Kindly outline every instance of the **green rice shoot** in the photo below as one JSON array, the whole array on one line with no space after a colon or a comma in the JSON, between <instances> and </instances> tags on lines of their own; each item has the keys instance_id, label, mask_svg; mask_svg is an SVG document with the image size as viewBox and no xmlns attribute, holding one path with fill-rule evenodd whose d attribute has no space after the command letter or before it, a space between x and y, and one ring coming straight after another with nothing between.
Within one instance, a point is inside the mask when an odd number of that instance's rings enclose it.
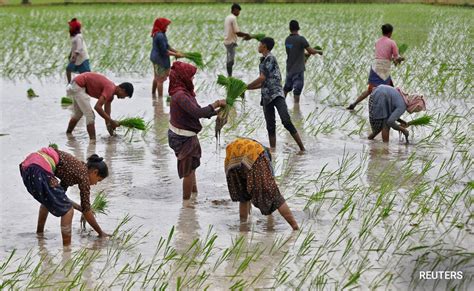
<instances>
[{"instance_id":1,"label":"green rice shoot","mask_svg":"<svg viewBox=\"0 0 474 291\"><path fill-rule=\"evenodd\" d=\"M50 143L48 146L48 147L53 148L56 150L58 150L58 145L55 143Z\"/></svg>"},{"instance_id":2,"label":"green rice shoot","mask_svg":"<svg viewBox=\"0 0 474 291\"><path fill-rule=\"evenodd\" d=\"M108 213L108 209L109 203L107 197L107 195L103 192L105 191L101 191L97 193L91 206L91 210L95 213L93 214L106 214Z\"/></svg>"},{"instance_id":3,"label":"green rice shoot","mask_svg":"<svg viewBox=\"0 0 474 291\"><path fill-rule=\"evenodd\" d=\"M251 38L258 40L256 41L261 41L262 39L266 37L266 35L262 33L256 33L258 34L253 34L252 33Z\"/></svg>"},{"instance_id":4,"label":"green rice shoot","mask_svg":"<svg viewBox=\"0 0 474 291\"><path fill-rule=\"evenodd\" d=\"M402 55L407 51L408 47L408 45L404 43L400 45L399 48L399 54Z\"/></svg>"},{"instance_id":5,"label":"green rice shoot","mask_svg":"<svg viewBox=\"0 0 474 291\"><path fill-rule=\"evenodd\" d=\"M125 118L120 120L119 122L120 126L122 126L127 127L131 129L146 130L146 124L144 120L142 118L138 117L131 117L129 118Z\"/></svg>"},{"instance_id":6,"label":"green rice shoot","mask_svg":"<svg viewBox=\"0 0 474 291\"><path fill-rule=\"evenodd\" d=\"M66 97L62 97L61 100L61 105L69 105L73 104L73 102L72 98Z\"/></svg>"},{"instance_id":7,"label":"green rice shoot","mask_svg":"<svg viewBox=\"0 0 474 291\"><path fill-rule=\"evenodd\" d=\"M204 63L202 59L202 54L198 52L186 52L182 54L184 55L184 57L192 61L197 67L201 69L204 67Z\"/></svg>"},{"instance_id":8,"label":"green rice shoot","mask_svg":"<svg viewBox=\"0 0 474 291\"><path fill-rule=\"evenodd\" d=\"M408 122L408 125L413 126L425 126L430 124L432 119L432 117L428 115L424 115L424 116L417 118Z\"/></svg>"},{"instance_id":9,"label":"green rice shoot","mask_svg":"<svg viewBox=\"0 0 474 291\"><path fill-rule=\"evenodd\" d=\"M222 130L223 126L227 123L229 114L235 103L238 97L245 95L243 95L247 89L247 84L241 80L233 77L225 77L222 75L218 75L217 83L225 87L226 89L226 106L222 109L219 112L216 119L215 135L217 140L219 140L221 130Z\"/></svg>"},{"instance_id":10,"label":"green rice shoot","mask_svg":"<svg viewBox=\"0 0 474 291\"><path fill-rule=\"evenodd\" d=\"M39 97L32 88L29 88L27 91L27 97L31 98L35 97Z\"/></svg>"}]
</instances>

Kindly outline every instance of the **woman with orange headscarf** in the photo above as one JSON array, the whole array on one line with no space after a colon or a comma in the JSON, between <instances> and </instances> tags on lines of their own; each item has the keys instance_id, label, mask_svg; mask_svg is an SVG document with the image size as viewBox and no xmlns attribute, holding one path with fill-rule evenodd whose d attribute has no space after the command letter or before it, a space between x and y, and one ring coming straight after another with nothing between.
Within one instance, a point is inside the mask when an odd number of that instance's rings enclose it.
<instances>
[{"instance_id":1,"label":"woman with orange headscarf","mask_svg":"<svg viewBox=\"0 0 474 291\"><path fill-rule=\"evenodd\" d=\"M166 34L167 28L171 22L169 19L163 18L157 18L154 23L153 28L151 34L153 41L152 49L150 55L150 59L153 64L154 74L152 89L152 96L156 98L156 92L158 89L158 96L163 98L163 84L166 80L169 74L170 68L170 56L183 57L183 55L176 50L170 47L168 41Z\"/></svg>"},{"instance_id":2,"label":"woman with orange headscarf","mask_svg":"<svg viewBox=\"0 0 474 291\"><path fill-rule=\"evenodd\" d=\"M177 61L171 66L170 75L169 93L171 97L170 108L170 121L168 135L169 146L173 149L178 160L178 176L183 179L183 200L189 200L192 192L197 193L197 186L196 182L195 171L200 165L201 149L197 134L201 131L202 127L199 120L201 118L209 118L216 115L216 109L220 107L225 107L226 103L224 99L218 100L202 108L196 100L194 89L193 78L197 70L193 65Z\"/></svg>"}]
</instances>

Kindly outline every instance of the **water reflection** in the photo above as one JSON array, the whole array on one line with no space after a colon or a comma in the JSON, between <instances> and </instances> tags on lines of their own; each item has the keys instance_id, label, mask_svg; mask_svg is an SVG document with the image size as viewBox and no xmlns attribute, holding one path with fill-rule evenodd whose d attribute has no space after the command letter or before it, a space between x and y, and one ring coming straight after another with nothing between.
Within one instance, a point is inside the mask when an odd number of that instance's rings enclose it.
<instances>
[{"instance_id":1,"label":"water reflection","mask_svg":"<svg viewBox=\"0 0 474 291\"><path fill-rule=\"evenodd\" d=\"M200 238L200 227L196 210L197 195L194 192L189 200L184 200L178 216L178 219L176 225L176 232L175 247L178 252L182 252L186 251L192 241Z\"/></svg>"}]
</instances>

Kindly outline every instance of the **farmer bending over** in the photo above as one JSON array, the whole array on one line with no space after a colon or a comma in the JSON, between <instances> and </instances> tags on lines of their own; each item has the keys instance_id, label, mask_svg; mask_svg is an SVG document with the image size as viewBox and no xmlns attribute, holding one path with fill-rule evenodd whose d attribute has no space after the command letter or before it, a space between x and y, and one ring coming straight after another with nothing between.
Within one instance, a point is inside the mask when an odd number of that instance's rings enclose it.
<instances>
[{"instance_id":1,"label":"farmer bending over","mask_svg":"<svg viewBox=\"0 0 474 291\"><path fill-rule=\"evenodd\" d=\"M261 211L262 215L270 215L277 209L294 230L298 230L298 225L292 213L280 192L273 175L273 170L271 164L271 155L269 151L259 143L251 139L243 138L238 138L226 146L225 170L228 188L232 201L236 202L240 202L240 218L241 222L246 222L251 208L250 202Z\"/></svg>"},{"instance_id":2,"label":"farmer bending over","mask_svg":"<svg viewBox=\"0 0 474 291\"><path fill-rule=\"evenodd\" d=\"M134 89L132 84L127 82L122 83L118 86L104 76L97 73L88 72L76 76L73 80L67 87L67 94L73 101L73 112L67 129L67 133L72 133L79 120L85 115L87 130L90 139L96 139L95 128L95 116L90 101L90 97L98 99L94 107L97 112L105 121L110 135L114 135L114 131L120 124L111 118L111 104L115 95L120 99L127 97L132 97Z\"/></svg>"},{"instance_id":3,"label":"farmer bending over","mask_svg":"<svg viewBox=\"0 0 474 291\"><path fill-rule=\"evenodd\" d=\"M426 110L425 101L421 95L413 94L410 95L403 92L400 89L385 85L381 85L374 89L369 99L369 119L372 130L372 132L367 139L373 140L381 131L383 142L389 142L389 135L390 127L404 134L407 144L409 133L407 129L408 123L404 121L400 118L405 111L412 113Z\"/></svg>"},{"instance_id":4,"label":"farmer bending over","mask_svg":"<svg viewBox=\"0 0 474 291\"><path fill-rule=\"evenodd\" d=\"M91 155L88 159L86 164L67 153L50 147L47 147L40 150L27 156L25 160L20 164L20 172L25 186L27 190L40 204L37 226L37 234L43 234L48 212L57 217L61 217L61 230L63 245L66 246L71 244L71 228L74 209L82 212L85 219L99 235L99 237L104 237L108 235L103 232L96 220L94 214L91 210L90 201L90 186L96 184L104 179L108 176L108 168L102 158L95 154ZM67 188L74 185L78 185L80 192L81 206L70 200L66 195Z\"/></svg>"}]
</instances>

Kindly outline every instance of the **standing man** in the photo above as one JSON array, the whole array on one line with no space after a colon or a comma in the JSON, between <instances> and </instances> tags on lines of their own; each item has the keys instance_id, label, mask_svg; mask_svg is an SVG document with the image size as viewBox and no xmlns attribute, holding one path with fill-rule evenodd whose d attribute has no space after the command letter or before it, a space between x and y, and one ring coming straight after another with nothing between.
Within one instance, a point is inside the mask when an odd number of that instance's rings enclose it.
<instances>
[{"instance_id":1,"label":"standing man","mask_svg":"<svg viewBox=\"0 0 474 291\"><path fill-rule=\"evenodd\" d=\"M385 85L394 86L390 75L392 59L395 65L397 65L405 59L399 55L396 43L391 38L393 30L393 26L390 24L384 24L381 28L383 36L376 41L375 46L375 58L371 67L368 80L368 88L357 98L355 102L349 105L346 109L354 110L356 105L369 96L374 88L380 85Z\"/></svg>"},{"instance_id":2,"label":"standing man","mask_svg":"<svg viewBox=\"0 0 474 291\"><path fill-rule=\"evenodd\" d=\"M319 51L311 47L306 39L297 32L300 30L299 23L295 20L291 20L289 24L290 35L285 39L285 44L287 56L286 77L284 88L285 98L288 93L289 92L293 91L294 99L294 103L299 103L300 97L304 84L305 58L305 49L310 56L318 53L322 55L322 51Z\"/></svg>"},{"instance_id":3,"label":"standing man","mask_svg":"<svg viewBox=\"0 0 474 291\"><path fill-rule=\"evenodd\" d=\"M237 46L237 41L238 37L243 37L245 41L251 38L248 33L241 32L237 24L237 18L239 15L242 7L238 4L234 3L231 8L231 14L225 18L224 27L224 35L225 33L224 43L227 52L226 57L226 64L228 76L232 76L232 71L234 63L235 55L235 49Z\"/></svg>"},{"instance_id":4,"label":"standing man","mask_svg":"<svg viewBox=\"0 0 474 291\"><path fill-rule=\"evenodd\" d=\"M261 88L261 100L260 104L263 108L269 139L271 149L276 148L276 129L275 108L276 108L284 126L290 133L298 145L301 152L306 150L297 131L291 120L285 100L283 89L281 83L281 75L276 58L271 53L275 43L272 38L266 37L259 42L258 52L263 55L259 67L260 74L259 77L247 85L248 90L258 89Z\"/></svg>"},{"instance_id":5,"label":"standing man","mask_svg":"<svg viewBox=\"0 0 474 291\"><path fill-rule=\"evenodd\" d=\"M91 140L96 139L95 130L95 116L90 101L91 97L98 99L94 107L98 114L105 120L108 131L112 136L114 131L120 124L111 118L111 104L115 95L120 99L127 97L132 97L134 89L132 84L127 82L122 83L118 86L101 74L90 72L86 72L75 77L71 83L67 87L67 96L73 99L73 112L67 129L67 133L72 133L79 120L85 115L86 121L87 131Z\"/></svg>"}]
</instances>

